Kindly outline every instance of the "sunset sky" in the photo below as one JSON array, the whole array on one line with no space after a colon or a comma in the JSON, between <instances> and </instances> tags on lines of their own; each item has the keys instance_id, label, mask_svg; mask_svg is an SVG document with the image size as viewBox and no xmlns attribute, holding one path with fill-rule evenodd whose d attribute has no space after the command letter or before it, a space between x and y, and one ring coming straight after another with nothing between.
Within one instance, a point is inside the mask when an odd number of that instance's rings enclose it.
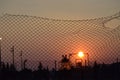
<instances>
[{"instance_id":1,"label":"sunset sky","mask_svg":"<svg viewBox=\"0 0 120 80\"><path fill-rule=\"evenodd\" d=\"M2 37L2 60L6 61L7 62L12 60L10 49L13 46L15 46L15 55L16 63L19 64L20 60L19 53L20 55L20 50L23 50L24 54L23 55L23 59L27 59L33 63L38 62L43 60L45 62L49 64L49 62L53 62L53 60L60 60L62 54L68 54L72 52L78 53L81 49L81 51L89 53L91 62L97 60L102 63L103 62L111 63L112 62L116 60L116 58L119 54L120 42L119 43L120 35L120 19L115 19L117 20L114 24L118 23L115 25L108 24L108 26L103 26L100 18L110 16L120 11L120 0L0 0L0 37ZM24 16L24 15L28 15L29 16ZM93 19L93 18L97 18L98 19ZM85 20L82 19L87 19Z\"/></svg>"}]
</instances>

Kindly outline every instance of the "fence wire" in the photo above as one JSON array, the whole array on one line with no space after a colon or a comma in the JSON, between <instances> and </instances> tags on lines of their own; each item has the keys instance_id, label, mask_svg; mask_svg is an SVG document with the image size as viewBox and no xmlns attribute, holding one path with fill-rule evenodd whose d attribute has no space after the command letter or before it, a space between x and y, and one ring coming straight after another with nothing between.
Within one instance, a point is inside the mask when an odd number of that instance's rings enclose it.
<instances>
[{"instance_id":1,"label":"fence wire","mask_svg":"<svg viewBox=\"0 0 120 80\"><path fill-rule=\"evenodd\" d=\"M20 53L22 50L22 57L23 61L27 60L26 66L29 68L36 69L40 61L41 62L43 63L44 67L48 67L50 68L54 67L54 63L56 60L59 68L60 65L61 55L65 54L76 53L79 51L82 51L89 54L90 62L90 64L95 61L96 61L100 63L106 62L104 63L111 63L116 61L116 58L120 58L120 26L115 27L117 28L112 29L105 26L106 22L107 22L113 19L118 19L116 18L120 17L120 13L114 14L116 15L105 17L92 19L84 20L65 20L53 19L24 15L20 15L4 14L4 15L0 17L0 37L2 38L1 43L1 50L2 62L8 63L12 63L12 54L10 50L14 46L15 65L19 68L20 68L21 61L21 57Z\"/></svg>"}]
</instances>

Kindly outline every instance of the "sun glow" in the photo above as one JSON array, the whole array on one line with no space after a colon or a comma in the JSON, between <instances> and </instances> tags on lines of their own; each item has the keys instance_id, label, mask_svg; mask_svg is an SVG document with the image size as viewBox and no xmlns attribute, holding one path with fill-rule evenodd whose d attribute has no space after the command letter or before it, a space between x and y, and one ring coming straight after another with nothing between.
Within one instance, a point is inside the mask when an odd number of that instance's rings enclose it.
<instances>
[{"instance_id":1,"label":"sun glow","mask_svg":"<svg viewBox=\"0 0 120 80\"><path fill-rule=\"evenodd\" d=\"M78 52L78 56L81 58L85 57L84 56L84 53L82 52Z\"/></svg>"}]
</instances>

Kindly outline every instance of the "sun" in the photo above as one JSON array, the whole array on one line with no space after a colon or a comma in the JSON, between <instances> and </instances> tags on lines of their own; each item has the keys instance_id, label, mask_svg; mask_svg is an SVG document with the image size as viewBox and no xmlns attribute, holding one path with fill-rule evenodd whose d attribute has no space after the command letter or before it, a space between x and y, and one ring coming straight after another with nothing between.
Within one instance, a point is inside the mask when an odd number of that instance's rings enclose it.
<instances>
[{"instance_id":1,"label":"sun","mask_svg":"<svg viewBox=\"0 0 120 80\"><path fill-rule=\"evenodd\" d=\"M78 56L81 58L85 57L84 56L84 53L82 52L78 52Z\"/></svg>"}]
</instances>

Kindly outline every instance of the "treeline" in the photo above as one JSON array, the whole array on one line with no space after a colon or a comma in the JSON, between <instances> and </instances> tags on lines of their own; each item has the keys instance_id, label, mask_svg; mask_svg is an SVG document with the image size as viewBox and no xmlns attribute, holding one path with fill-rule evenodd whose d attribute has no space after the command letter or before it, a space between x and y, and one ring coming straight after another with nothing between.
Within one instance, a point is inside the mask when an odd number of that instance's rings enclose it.
<instances>
[{"instance_id":1,"label":"treeline","mask_svg":"<svg viewBox=\"0 0 120 80\"><path fill-rule=\"evenodd\" d=\"M18 71L13 64L9 65L8 63L6 64L2 63L1 65L0 76L0 80L120 80L120 62L118 62L110 64L99 64L96 62L94 62L94 66L93 67L89 66L83 66L79 68L75 68L73 67L70 69L69 70L65 68L60 70L55 70L54 68L51 70L48 69L50 68L44 68L42 65L42 63L39 63L38 69L33 71L32 70L27 68L23 68L22 70Z\"/></svg>"}]
</instances>

